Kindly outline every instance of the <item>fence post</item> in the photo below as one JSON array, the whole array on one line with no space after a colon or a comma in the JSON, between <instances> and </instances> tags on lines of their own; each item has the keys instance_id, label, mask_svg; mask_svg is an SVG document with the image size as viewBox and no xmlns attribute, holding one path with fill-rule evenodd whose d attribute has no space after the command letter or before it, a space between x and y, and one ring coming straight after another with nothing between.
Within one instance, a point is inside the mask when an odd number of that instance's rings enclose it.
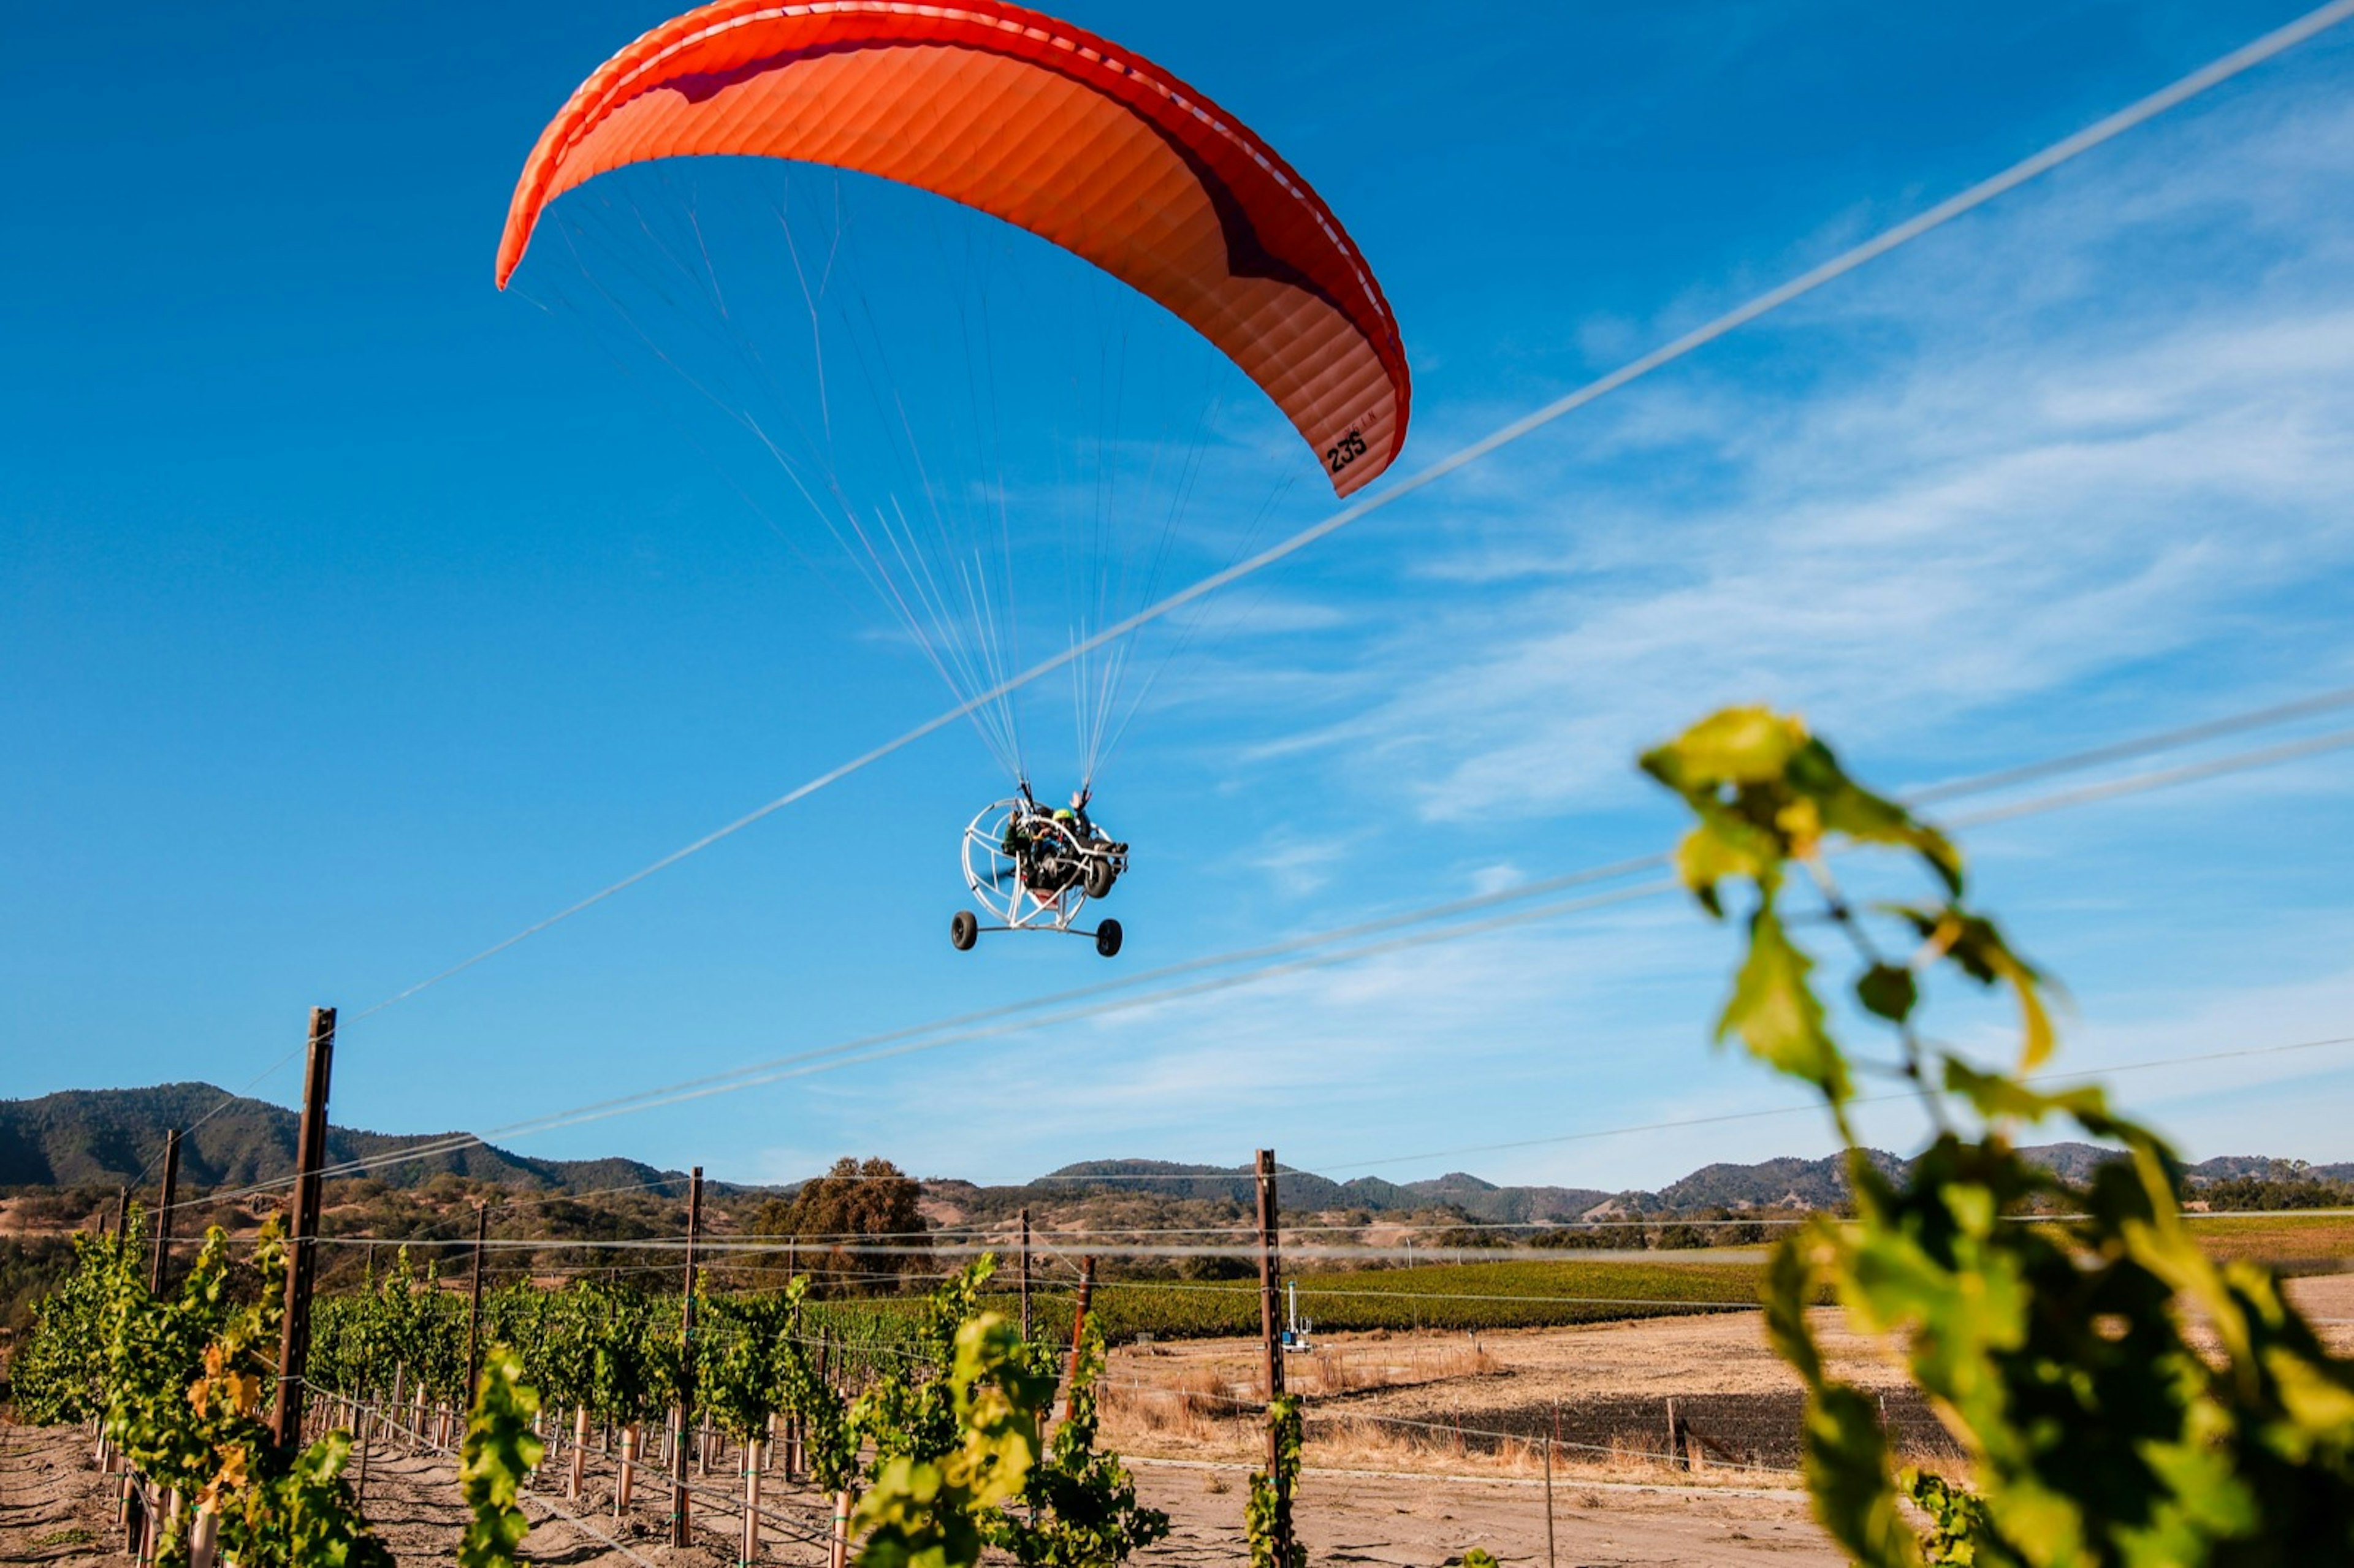
<instances>
[{"instance_id":1,"label":"fence post","mask_svg":"<svg viewBox=\"0 0 2354 1568\"><path fill-rule=\"evenodd\" d=\"M1544 1452L1545 1511L1548 1568L1557 1568L1556 1562L1553 1473L1554 1464L1553 1451L1554 1436L1549 1436L1543 1439ZM1553 1406L1553 1418L1556 1435L1558 1430L1559 1408L1557 1401Z\"/></svg>"},{"instance_id":2,"label":"fence post","mask_svg":"<svg viewBox=\"0 0 2354 1568\"><path fill-rule=\"evenodd\" d=\"M1668 1463L1672 1467L1685 1467L1681 1427L1678 1418L1675 1403L1672 1397L1666 1399L1666 1412L1668 1444Z\"/></svg>"},{"instance_id":3,"label":"fence post","mask_svg":"<svg viewBox=\"0 0 2354 1568\"><path fill-rule=\"evenodd\" d=\"M355 1401L356 1414L355 1418L357 1456L355 1499L364 1505L366 1499L370 1451L376 1407L364 1389L361 1397Z\"/></svg>"},{"instance_id":4,"label":"fence post","mask_svg":"<svg viewBox=\"0 0 2354 1568\"><path fill-rule=\"evenodd\" d=\"M1279 1225L1276 1160L1273 1150L1260 1150L1257 1156L1257 1196L1260 1249L1259 1263L1266 1386L1270 1405L1284 1393L1283 1353L1278 1339L1277 1305L1279 1277ZM1288 1523L1289 1502L1277 1425L1270 1410L1267 1425L1267 1474L1274 1491L1277 1520L1276 1562L1289 1563L1291 1552Z\"/></svg>"},{"instance_id":5,"label":"fence post","mask_svg":"<svg viewBox=\"0 0 2354 1568\"><path fill-rule=\"evenodd\" d=\"M300 1426L303 1395L301 1381L307 1367L309 1312L315 1253L313 1243L319 1206L336 1013L334 1008L313 1008L311 1015L302 1110L298 1128L297 1171L290 1205L286 1283L277 1383L271 1419L272 1439L281 1447L293 1447Z\"/></svg>"},{"instance_id":6,"label":"fence post","mask_svg":"<svg viewBox=\"0 0 2354 1568\"><path fill-rule=\"evenodd\" d=\"M150 1284L151 1295L161 1297L167 1275L167 1258L176 1192L180 1151L180 1131L167 1128L163 1178L154 1224L155 1230Z\"/></svg>"},{"instance_id":7,"label":"fence post","mask_svg":"<svg viewBox=\"0 0 2354 1568\"><path fill-rule=\"evenodd\" d=\"M1075 1312L1070 1369L1070 1385L1066 1392L1063 1418L1066 1422L1073 1418L1076 1402L1076 1385L1094 1284L1096 1258L1090 1255L1081 1258L1081 1274Z\"/></svg>"},{"instance_id":8,"label":"fence post","mask_svg":"<svg viewBox=\"0 0 2354 1568\"><path fill-rule=\"evenodd\" d=\"M575 1408L572 1448L567 1494L570 1500L578 1501L581 1498L585 1477L585 1463L588 1451L589 1430L589 1410L585 1401Z\"/></svg>"},{"instance_id":9,"label":"fence post","mask_svg":"<svg viewBox=\"0 0 2354 1568\"><path fill-rule=\"evenodd\" d=\"M477 1227L471 1268L465 1393L466 1406L471 1413L478 1399L480 1365L480 1332L482 1314L482 1277L487 1229L487 1202L476 1202Z\"/></svg>"},{"instance_id":10,"label":"fence post","mask_svg":"<svg viewBox=\"0 0 2354 1568\"><path fill-rule=\"evenodd\" d=\"M672 1545L682 1548L692 1543L687 1471L695 1398L695 1353L696 1248L699 1240L703 1193L703 1167L695 1166L690 1173L685 1256L683 1285L680 1397L673 1452Z\"/></svg>"},{"instance_id":11,"label":"fence post","mask_svg":"<svg viewBox=\"0 0 2354 1568\"><path fill-rule=\"evenodd\" d=\"M739 1551L739 1568L748 1568L759 1556L760 1543L761 1462L764 1446L759 1429L756 1428L744 1436L741 1448L744 1495L743 1527ZM768 1429L773 1433L773 1418Z\"/></svg>"}]
</instances>

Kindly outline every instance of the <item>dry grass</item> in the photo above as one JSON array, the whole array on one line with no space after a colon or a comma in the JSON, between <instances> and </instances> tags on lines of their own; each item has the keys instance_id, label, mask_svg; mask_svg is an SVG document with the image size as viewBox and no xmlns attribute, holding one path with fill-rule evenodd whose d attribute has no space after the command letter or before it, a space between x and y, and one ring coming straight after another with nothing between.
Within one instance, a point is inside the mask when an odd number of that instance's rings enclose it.
<instances>
[{"instance_id":1,"label":"dry grass","mask_svg":"<svg viewBox=\"0 0 2354 1568\"><path fill-rule=\"evenodd\" d=\"M1304 1450L1310 1468L1457 1476L1469 1474L1535 1479L1546 1471L1541 1440L1486 1435L1472 1422L1452 1431L1443 1422L1409 1426L1369 1416L1311 1409ZM1103 1385L1099 1406L1108 1446L1139 1456L1258 1463L1265 1441L1256 1401L1203 1368L1188 1372L1180 1386L1146 1387L1128 1383ZM1787 1484L1785 1477L1707 1462L1691 1469L1670 1463L1659 1439L1623 1434L1613 1438L1607 1452L1555 1450L1554 1471L1564 1481L1613 1479L1651 1484ZM1214 1474L1204 1485L1214 1493L1225 1489Z\"/></svg>"},{"instance_id":2,"label":"dry grass","mask_svg":"<svg viewBox=\"0 0 2354 1568\"><path fill-rule=\"evenodd\" d=\"M1287 1384L1296 1392L1324 1397L1458 1379L1497 1375L1507 1369L1474 1340L1467 1342L1394 1348L1383 1343L1360 1343L1344 1348L1329 1345L1287 1362Z\"/></svg>"},{"instance_id":3,"label":"dry grass","mask_svg":"<svg viewBox=\"0 0 2354 1568\"><path fill-rule=\"evenodd\" d=\"M1235 1393L1214 1369L1206 1366L1188 1370L1169 1385L1154 1387L1108 1380L1099 1388L1098 1411L1106 1431L1138 1434L1159 1439L1174 1439L1190 1446L1218 1442L1236 1417L1249 1411L1248 1402Z\"/></svg>"},{"instance_id":4,"label":"dry grass","mask_svg":"<svg viewBox=\"0 0 2354 1568\"><path fill-rule=\"evenodd\" d=\"M1366 1418L1335 1416L1314 1419L1307 1436L1304 1457L1308 1467L1447 1475L1473 1474L1526 1479L1541 1478L1546 1471L1542 1442L1401 1427ZM1606 1480L1650 1485L1795 1486L1795 1476L1704 1460L1690 1467L1670 1462L1661 1441L1621 1434L1613 1438L1606 1453L1589 1449L1555 1450L1553 1474L1564 1484Z\"/></svg>"}]
</instances>

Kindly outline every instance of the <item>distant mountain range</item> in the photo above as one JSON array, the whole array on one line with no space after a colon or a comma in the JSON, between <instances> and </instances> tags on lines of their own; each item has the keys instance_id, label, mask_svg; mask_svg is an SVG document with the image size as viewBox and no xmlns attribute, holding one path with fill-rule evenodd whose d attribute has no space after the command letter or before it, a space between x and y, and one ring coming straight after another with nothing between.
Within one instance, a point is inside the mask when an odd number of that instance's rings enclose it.
<instances>
[{"instance_id":1,"label":"distant mountain range","mask_svg":"<svg viewBox=\"0 0 2354 1568\"><path fill-rule=\"evenodd\" d=\"M166 1128L195 1128L182 1139L181 1181L194 1189L236 1187L271 1181L294 1170L299 1118L294 1112L263 1101L234 1097L224 1107L225 1090L199 1082L133 1089L63 1092L31 1100L0 1101L0 1187L117 1184L135 1181L162 1149ZM534 1159L476 1143L367 1172L392 1186L416 1186L444 1173L514 1186L582 1190L650 1181L672 1173L630 1160L553 1160ZM366 1160L451 1141L463 1134L390 1135L331 1126L326 1147L330 1163Z\"/></svg>"},{"instance_id":2,"label":"distant mountain range","mask_svg":"<svg viewBox=\"0 0 2354 1568\"><path fill-rule=\"evenodd\" d=\"M133 1089L64 1092L29 1100L0 1101L0 1189L138 1182L171 1127L195 1128L183 1142L182 1181L196 1191L271 1181L294 1169L296 1114L267 1102L238 1097L199 1082ZM1280 1181L1283 1207L1291 1213L1356 1210L1376 1214L1453 1208L1470 1219L1494 1224L1559 1223L1599 1213L1677 1213L1718 1209L1807 1209L1834 1206L1846 1196L1843 1160L1835 1156L1814 1160L1782 1158L1754 1164L1712 1163L1654 1192L1497 1184L1460 1172L1403 1184L1366 1176L1343 1182L1288 1170ZM375 1159L433 1146L438 1151L367 1172L393 1187L415 1187L443 1174L535 1190L600 1191L680 1175L623 1158L580 1160L535 1160L482 1143L438 1150L460 1134L396 1135L331 1127L327 1150L332 1162ZM1251 1168L1108 1159L1066 1165L1016 1190L1046 1199L1097 1187L1174 1198L1254 1201ZM2084 1143L2058 1143L2024 1151L2070 1180L2083 1180L2113 1152ZM2274 1162L2263 1156L2224 1156L2190 1167L2193 1181L2264 1173ZM2354 1162L2315 1167L2313 1176L2354 1181ZM1899 1172L1905 1162L1896 1155L1872 1151L1882 1171Z\"/></svg>"},{"instance_id":3,"label":"distant mountain range","mask_svg":"<svg viewBox=\"0 0 2354 1568\"><path fill-rule=\"evenodd\" d=\"M1379 1178L1358 1178L1342 1183L1308 1172L1284 1170L1279 1185L1282 1206L1294 1213L1362 1209L1373 1213L1421 1210L1446 1205L1490 1223L1520 1223L1574 1218L1608 1201L1613 1194L1597 1190L1540 1186L1503 1187L1458 1171L1426 1181L1397 1184ZM1102 1160L1067 1165L1032 1181L1030 1187L1046 1192L1116 1182L1119 1191L1181 1198L1229 1198L1246 1205L1255 1202L1255 1174L1250 1167L1224 1167L1137 1160Z\"/></svg>"}]
</instances>

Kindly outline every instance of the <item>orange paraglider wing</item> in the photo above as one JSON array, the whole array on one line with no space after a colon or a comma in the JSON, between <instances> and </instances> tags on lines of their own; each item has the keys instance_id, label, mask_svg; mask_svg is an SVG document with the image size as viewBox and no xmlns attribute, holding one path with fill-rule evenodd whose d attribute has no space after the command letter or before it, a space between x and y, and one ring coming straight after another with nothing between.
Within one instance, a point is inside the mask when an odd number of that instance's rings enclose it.
<instances>
[{"instance_id":1,"label":"orange paraglider wing","mask_svg":"<svg viewBox=\"0 0 2354 1568\"><path fill-rule=\"evenodd\" d=\"M1397 329L1377 281L1348 235L1312 188L1248 129L1174 77L1099 37L1033 11L988 0L929 5L896 0L719 0L649 31L590 76L542 133L521 175L503 234L495 276L503 289L523 256L544 206L599 174L638 162L692 154L754 154L860 171L940 195L1020 227L1073 252L1166 307L1213 343L1268 394L1322 460L1337 493L1346 496L1388 468L1406 435L1411 384Z\"/></svg>"}]
</instances>

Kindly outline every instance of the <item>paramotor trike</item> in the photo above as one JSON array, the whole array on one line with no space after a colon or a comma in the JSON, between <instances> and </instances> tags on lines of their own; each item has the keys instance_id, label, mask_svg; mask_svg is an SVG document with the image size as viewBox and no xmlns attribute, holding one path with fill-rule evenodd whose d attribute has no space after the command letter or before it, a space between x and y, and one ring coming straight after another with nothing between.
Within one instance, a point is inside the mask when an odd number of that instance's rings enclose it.
<instances>
[{"instance_id":1,"label":"paramotor trike","mask_svg":"<svg viewBox=\"0 0 2354 1568\"><path fill-rule=\"evenodd\" d=\"M1119 952L1123 933L1118 920L1105 917L1091 930L1075 924L1088 900L1105 897L1128 868L1128 844L1113 840L1086 816L1083 808L1055 812L1038 804L1027 791L991 804L973 819L962 835L962 863L968 888L993 924L984 925L973 911L959 910L951 923L951 941L959 950L970 950L982 931L1011 930L1056 931L1093 938L1098 953L1109 958Z\"/></svg>"}]
</instances>

